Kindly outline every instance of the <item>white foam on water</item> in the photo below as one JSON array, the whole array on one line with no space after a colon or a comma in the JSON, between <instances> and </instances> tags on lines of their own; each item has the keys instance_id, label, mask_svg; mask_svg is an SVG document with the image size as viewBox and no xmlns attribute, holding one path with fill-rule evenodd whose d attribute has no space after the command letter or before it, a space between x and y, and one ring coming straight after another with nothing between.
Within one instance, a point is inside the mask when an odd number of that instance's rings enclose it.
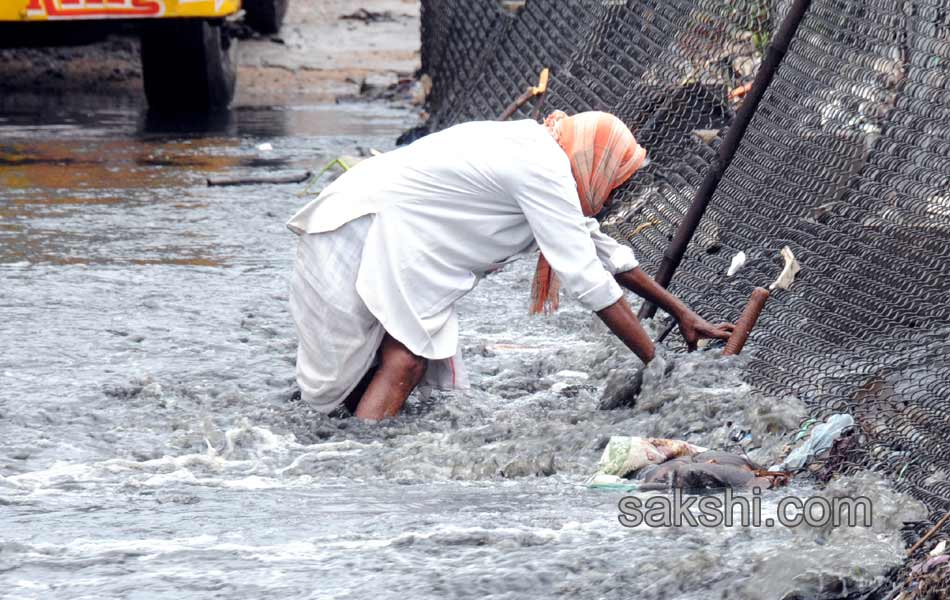
<instances>
[{"instance_id":1,"label":"white foam on water","mask_svg":"<svg viewBox=\"0 0 950 600\"><path fill-rule=\"evenodd\" d=\"M46 469L9 476L0 476L0 487L33 494L59 494L66 483L86 489L109 484L119 484L134 488L139 487L160 488L175 484L253 490L273 489L297 485L307 485L313 480L309 474L292 472L306 465L321 461L355 459L364 449L377 449L383 447L380 442L364 443L348 440L301 445L293 434L276 434L267 427L253 426L245 419L236 427L227 429L224 434L225 446L220 452L209 443L205 454L186 454L139 461L124 459L111 459L90 463L55 462ZM219 475L210 478L207 474Z\"/></svg>"}]
</instances>

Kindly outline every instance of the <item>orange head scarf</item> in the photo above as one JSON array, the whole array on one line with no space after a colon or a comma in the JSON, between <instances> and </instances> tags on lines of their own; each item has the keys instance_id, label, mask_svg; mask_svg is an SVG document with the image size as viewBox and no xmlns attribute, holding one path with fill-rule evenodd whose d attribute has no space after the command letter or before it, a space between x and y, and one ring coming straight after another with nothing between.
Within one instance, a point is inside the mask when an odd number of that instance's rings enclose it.
<instances>
[{"instance_id":1,"label":"orange head scarf","mask_svg":"<svg viewBox=\"0 0 950 600\"><path fill-rule=\"evenodd\" d=\"M575 181L583 214L588 217L594 216L601 211L609 199L611 192L629 179L644 163L647 153L637 142L633 134L621 120L610 114L602 112L585 112L569 117L562 111L555 111L546 118L545 125L552 136L568 156ZM542 254L539 258L532 291L531 313L557 311L559 300L559 285L555 274Z\"/></svg>"}]
</instances>

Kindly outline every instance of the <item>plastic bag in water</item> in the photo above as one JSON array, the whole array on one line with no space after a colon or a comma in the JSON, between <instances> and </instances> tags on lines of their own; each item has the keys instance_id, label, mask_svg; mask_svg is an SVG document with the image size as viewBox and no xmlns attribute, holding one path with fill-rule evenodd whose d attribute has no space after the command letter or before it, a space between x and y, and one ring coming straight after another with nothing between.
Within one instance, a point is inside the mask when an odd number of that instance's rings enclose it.
<instances>
[{"instance_id":1,"label":"plastic bag in water","mask_svg":"<svg viewBox=\"0 0 950 600\"><path fill-rule=\"evenodd\" d=\"M854 420L849 414L835 414L828 417L827 422L814 426L810 438L793 450L781 464L771 467L771 471L793 471L801 469L818 455L830 449L836 439L846 430L854 426Z\"/></svg>"}]
</instances>

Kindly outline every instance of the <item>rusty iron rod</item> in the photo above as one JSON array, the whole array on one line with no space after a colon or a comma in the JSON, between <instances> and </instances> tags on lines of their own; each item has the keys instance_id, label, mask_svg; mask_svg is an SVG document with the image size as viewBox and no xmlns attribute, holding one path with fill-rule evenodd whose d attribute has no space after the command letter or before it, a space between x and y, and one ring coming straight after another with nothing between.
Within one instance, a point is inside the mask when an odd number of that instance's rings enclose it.
<instances>
[{"instance_id":1,"label":"rusty iron rod","mask_svg":"<svg viewBox=\"0 0 950 600\"><path fill-rule=\"evenodd\" d=\"M678 227L675 235L665 252L655 278L662 287L667 288L679 265L721 180L732 161L748 126L760 102L771 83L812 0L795 0L788 13L769 45L750 89L722 140L717 158L713 161L695 194L692 204ZM638 314L640 319L651 318L656 314L657 306L645 301Z\"/></svg>"},{"instance_id":2,"label":"rusty iron rod","mask_svg":"<svg viewBox=\"0 0 950 600\"><path fill-rule=\"evenodd\" d=\"M532 112L532 118L537 120L544 102L544 98L547 90L550 76L550 68L544 68L539 75L539 80L537 86L529 86L522 95L521 95L505 109L499 117L497 121L507 121L516 111L527 103L532 97L538 97L534 110Z\"/></svg>"},{"instance_id":3,"label":"rusty iron rod","mask_svg":"<svg viewBox=\"0 0 950 600\"><path fill-rule=\"evenodd\" d=\"M931 537L945 525L950 518L950 513L947 513L910 548L907 552L907 556L911 556Z\"/></svg>"},{"instance_id":4,"label":"rusty iron rod","mask_svg":"<svg viewBox=\"0 0 950 600\"><path fill-rule=\"evenodd\" d=\"M531 118L536 121L541 121L543 113L545 103L546 95L546 89L538 94L536 99L534 108L531 114Z\"/></svg>"},{"instance_id":5,"label":"rusty iron rod","mask_svg":"<svg viewBox=\"0 0 950 600\"><path fill-rule=\"evenodd\" d=\"M534 95L534 91L533 87L529 87L526 91L507 107L499 117L497 121L507 121L514 113L531 99Z\"/></svg>"},{"instance_id":6,"label":"rusty iron rod","mask_svg":"<svg viewBox=\"0 0 950 600\"><path fill-rule=\"evenodd\" d=\"M738 355L742 350L763 309L765 304L769 297L769 291L762 287L757 287L753 291L747 304L735 325L735 328L728 341L722 354L724 356Z\"/></svg>"}]
</instances>

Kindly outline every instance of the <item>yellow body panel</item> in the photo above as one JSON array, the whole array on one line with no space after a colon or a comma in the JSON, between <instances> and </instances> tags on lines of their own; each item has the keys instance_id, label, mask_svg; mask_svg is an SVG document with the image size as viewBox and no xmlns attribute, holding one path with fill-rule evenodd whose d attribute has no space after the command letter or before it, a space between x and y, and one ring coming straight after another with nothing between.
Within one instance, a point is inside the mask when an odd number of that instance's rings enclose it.
<instances>
[{"instance_id":1,"label":"yellow body panel","mask_svg":"<svg viewBox=\"0 0 950 600\"><path fill-rule=\"evenodd\" d=\"M236 12L240 7L240 0L0 0L0 21L40 21L90 19L125 18L218 17L226 16Z\"/></svg>"}]
</instances>

